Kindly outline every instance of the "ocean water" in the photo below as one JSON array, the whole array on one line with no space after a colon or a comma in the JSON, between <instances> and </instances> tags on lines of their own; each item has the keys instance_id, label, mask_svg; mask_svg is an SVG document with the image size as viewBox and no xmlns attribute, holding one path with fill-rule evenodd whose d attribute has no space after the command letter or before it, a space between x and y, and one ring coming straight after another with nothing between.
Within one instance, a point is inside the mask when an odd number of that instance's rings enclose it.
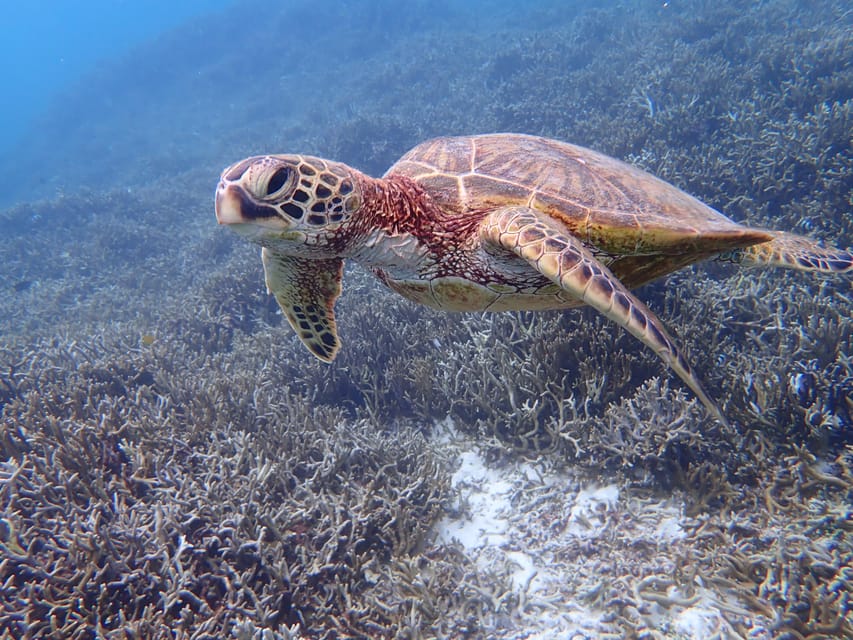
<instances>
[{"instance_id":1,"label":"ocean water","mask_svg":"<svg viewBox=\"0 0 853 640\"><path fill-rule=\"evenodd\" d=\"M82 3L65 0L8 3L3 10L3 37L0 41L0 56L5 62L6 99L0 106L0 148L7 154L13 144L25 141L39 114L45 111L60 91L83 75L90 74L111 60L125 56L134 46L190 21L197 15L214 12L230 3L225 0L188 0L179 4L158 0L142 3L119 0L98 0Z\"/></svg>"},{"instance_id":2,"label":"ocean water","mask_svg":"<svg viewBox=\"0 0 853 640\"><path fill-rule=\"evenodd\" d=\"M0 582L0 638L584 638L653 635L669 638L850 636L850 495L853 490L853 300L848 266L853 239L853 14L842 1L429 1L186 0L10 3L2 17L5 99L0 104ZM728 421L720 423L653 351L595 309L449 314L412 303L387 288L359 261L347 259L335 312L342 348L333 363L322 363L307 351L268 291L258 248L217 222L213 200L222 169L250 155L296 152L336 160L378 178L408 150L431 137L516 132L582 145L650 172L744 225L797 233L824 244L817 251L836 274L744 267L739 252L720 258L703 242L687 249L708 258L634 290L684 352L697 380ZM511 172L556 176L567 165L517 151ZM642 282L638 261L610 265L627 282ZM590 173L571 201L607 187ZM308 281L330 265L317 263L298 275Z\"/></svg>"}]
</instances>

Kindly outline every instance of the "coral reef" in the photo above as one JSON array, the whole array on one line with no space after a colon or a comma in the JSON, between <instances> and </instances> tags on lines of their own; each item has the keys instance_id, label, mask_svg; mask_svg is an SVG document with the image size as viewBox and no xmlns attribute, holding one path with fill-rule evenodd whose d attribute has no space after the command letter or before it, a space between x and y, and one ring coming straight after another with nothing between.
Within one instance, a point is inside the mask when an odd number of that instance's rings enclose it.
<instances>
[{"instance_id":1,"label":"coral reef","mask_svg":"<svg viewBox=\"0 0 853 640\"><path fill-rule=\"evenodd\" d=\"M851 486L850 451L822 470L803 449L788 460L792 472L777 472L765 486L764 509L747 501L729 511L704 508L690 516L683 513L686 495L680 491L665 492L633 483L601 485L602 475L555 469L546 459L529 462L513 459L492 470L471 454L473 442L468 442L454 478L462 514L452 512L438 525L442 536L462 538L467 552L481 565L510 567L512 581L496 600L495 609L510 612L530 637L652 637L701 638L849 637L851 629L848 621L851 545L838 543L849 529L850 507L837 501ZM730 494L723 499L733 507L740 499ZM806 506L806 513L796 514L792 505Z\"/></svg>"},{"instance_id":2,"label":"coral reef","mask_svg":"<svg viewBox=\"0 0 853 640\"><path fill-rule=\"evenodd\" d=\"M399 425L393 432L381 433L363 421L344 421L341 411L313 404L270 377L260 384L238 358L217 363L165 342L145 349L127 341L78 344L61 341L37 344L31 353L3 353L4 421L2 433L2 537L3 629L14 637L88 638L93 633L121 633L128 637L174 637L166 629L191 631L194 637L222 637L245 623L281 632L297 628L313 637L394 634L408 616L420 612L404 599L384 598L378 608L373 587L380 573L396 585L395 568L387 562L419 551L447 493L447 477L416 430ZM462 565L455 563L440 581L449 581ZM192 340L194 332L189 328L182 338ZM206 341L196 333L197 346Z\"/></svg>"},{"instance_id":3,"label":"coral reef","mask_svg":"<svg viewBox=\"0 0 853 640\"><path fill-rule=\"evenodd\" d=\"M49 638L136 637L335 638L526 637L547 614L568 625L580 605L600 615L595 634L630 638L683 635L674 619L702 602L723 637L851 637L850 511L853 417L852 302L849 282L707 264L686 270L639 292L681 340L733 426L718 426L631 337L591 312L449 316L414 306L378 286L368 274L348 268L337 315L345 349L331 367L305 355L265 292L257 254L213 225L210 190L222 166L251 152L297 150L338 158L378 175L409 146L430 135L508 129L563 138L632 160L737 218L853 244L851 15L842 2L673 2L624 8L591 1L568 12L562 2L538 2L520 14L497 3L487 16L455 8L448 23L436 23L434 3L418 3L410 23L396 23L387 3L362 1L316 11L305 5L257 12L260 2L244 3L240 34L219 18L166 36L72 88L16 158L2 161L3 193L27 200L1 212L0 331L0 635ZM508 526L500 544L470 547L436 537L442 519L471 515L463 483L450 484L460 457L473 450L511 487ZM517 579L519 552L540 558L572 577L559 584ZM579 491L594 483L618 487L618 497L590 513L579 509ZM677 521L679 536L659 545L650 526L665 516ZM434 425L450 417L458 437L448 441ZM246 74L243 49L256 52L257 74ZM573 518L602 535L592 540L576 534ZM548 483L516 472L531 461ZM130 71L158 69L155 84Z\"/></svg>"}]
</instances>

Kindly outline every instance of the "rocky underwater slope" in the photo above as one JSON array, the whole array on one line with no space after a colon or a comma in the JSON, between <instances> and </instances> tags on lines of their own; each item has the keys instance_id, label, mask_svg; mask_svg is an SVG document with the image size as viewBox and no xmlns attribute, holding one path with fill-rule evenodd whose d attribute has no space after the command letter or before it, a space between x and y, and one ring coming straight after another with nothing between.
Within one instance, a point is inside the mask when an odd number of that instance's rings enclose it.
<instances>
[{"instance_id":1,"label":"rocky underwater slope","mask_svg":"<svg viewBox=\"0 0 853 640\"><path fill-rule=\"evenodd\" d=\"M511 15L496 2L487 18L436 3L412 2L409 20L401 21L389 2L354 2L318 13L307 5L278 9L258 1L164 36L69 89L17 156L1 162L4 191L17 201L1 212L0 403L0 636L54 638L508 638L571 637L851 637L853 442L853 302L849 280L705 264L680 272L639 292L683 342L697 370L733 424L723 428L635 340L592 312L449 316L413 306L353 267L347 271L337 311L344 349L333 365L322 365L304 352L265 292L257 252L214 225L211 193L222 166L260 151L306 151L342 160L378 175L410 146L431 135L511 130L567 139L634 162L740 220L853 245L853 18L842 2L669 2L620 7L588 2L569 15L559 1ZM464 533L470 520L497 534Z\"/></svg>"}]
</instances>

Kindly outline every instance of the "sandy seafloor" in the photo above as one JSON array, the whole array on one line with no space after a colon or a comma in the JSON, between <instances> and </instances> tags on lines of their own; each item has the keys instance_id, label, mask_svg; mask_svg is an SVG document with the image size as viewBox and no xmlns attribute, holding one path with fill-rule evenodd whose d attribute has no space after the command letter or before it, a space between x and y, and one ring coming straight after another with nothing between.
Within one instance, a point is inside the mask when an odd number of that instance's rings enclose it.
<instances>
[{"instance_id":1,"label":"sandy seafloor","mask_svg":"<svg viewBox=\"0 0 853 640\"><path fill-rule=\"evenodd\" d=\"M589 590L579 591L570 587L581 575L588 579L604 565L621 562L605 553L590 564L588 552L570 556L564 552L567 547L604 548L616 538L630 537L632 545L659 552L663 564L661 573L648 577L639 585L653 594L642 618L646 633L692 640L714 637L737 637L725 614L746 612L736 597L723 597L706 588L698 575L688 596L665 571L666 548L684 538L685 504L677 494L652 501L634 499L615 483L605 484L575 477L570 472L550 470L538 463L516 462L498 470L490 466L477 451L475 442L456 439L452 425L447 423L441 431L443 442L459 450L452 482L457 491L458 512L439 521L437 528L438 541L459 542L481 567L507 566L512 580L507 592L496 597L495 610L500 609L500 598L516 597L523 622L514 629L495 633L495 637L537 639L593 639L611 632L607 609L595 605L596 595L608 579L606 572L591 581ZM749 637L772 638L770 629L756 624ZM667 607L654 602L654 595L662 595Z\"/></svg>"},{"instance_id":2,"label":"sandy seafloor","mask_svg":"<svg viewBox=\"0 0 853 640\"><path fill-rule=\"evenodd\" d=\"M0 637L23 638L786 638L851 638L853 567L853 298L850 278L740 269L719 261L688 268L637 292L675 334L732 425L718 425L649 350L593 312L445 315L404 302L355 265L348 265L337 313L344 349L333 365L320 364L304 351L265 290L257 250L216 224L211 201L220 170L244 156L269 152L307 152L343 161L377 176L420 140L439 135L516 130L586 145L645 168L744 223L804 233L844 248L853 247L853 14L843 1L506 3L356 1L323 6L248 0L157 35L64 86L15 147L0 155L0 408Z\"/></svg>"}]
</instances>

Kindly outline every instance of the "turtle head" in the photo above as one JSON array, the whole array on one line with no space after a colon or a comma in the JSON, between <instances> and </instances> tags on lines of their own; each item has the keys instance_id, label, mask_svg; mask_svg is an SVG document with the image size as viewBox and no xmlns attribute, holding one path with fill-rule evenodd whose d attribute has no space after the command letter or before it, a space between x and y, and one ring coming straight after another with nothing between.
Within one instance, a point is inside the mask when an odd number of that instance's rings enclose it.
<instances>
[{"instance_id":1,"label":"turtle head","mask_svg":"<svg viewBox=\"0 0 853 640\"><path fill-rule=\"evenodd\" d=\"M248 158L228 167L222 174L216 192L215 210L218 223L227 225L247 239L284 254L303 254L307 251L321 253L333 245L338 231L361 206L362 197L358 172L343 164L312 157L296 155L267 155Z\"/></svg>"}]
</instances>

